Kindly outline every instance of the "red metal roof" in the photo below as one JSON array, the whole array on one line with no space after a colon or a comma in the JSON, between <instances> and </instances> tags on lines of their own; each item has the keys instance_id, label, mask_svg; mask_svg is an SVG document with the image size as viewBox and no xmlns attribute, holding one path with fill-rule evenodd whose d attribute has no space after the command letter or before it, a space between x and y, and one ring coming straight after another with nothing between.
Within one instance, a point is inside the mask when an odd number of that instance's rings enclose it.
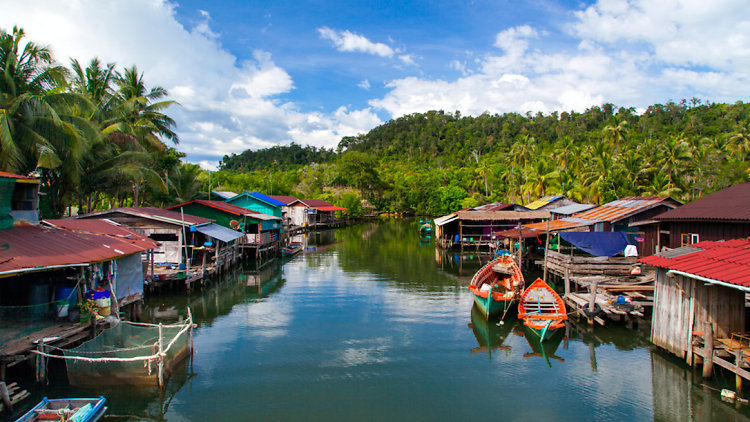
<instances>
[{"instance_id":1,"label":"red metal roof","mask_svg":"<svg viewBox=\"0 0 750 422\"><path fill-rule=\"evenodd\" d=\"M745 221L750 220L750 183L741 183L706 196L696 200L676 209L666 212L654 218L657 220L664 221L687 220L741 220Z\"/></svg>"},{"instance_id":2,"label":"red metal roof","mask_svg":"<svg viewBox=\"0 0 750 422\"><path fill-rule=\"evenodd\" d=\"M31 177L10 173L4 172L0 172L0 177L7 178L11 178L15 179L22 180L27 183L40 183L39 179L36 179Z\"/></svg>"},{"instance_id":3,"label":"red metal roof","mask_svg":"<svg viewBox=\"0 0 750 422\"><path fill-rule=\"evenodd\" d=\"M287 205L289 205L294 202L298 200L298 198L291 196L290 196L269 195L269 197L274 199Z\"/></svg>"},{"instance_id":4,"label":"red metal roof","mask_svg":"<svg viewBox=\"0 0 750 422\"><path fill-rule=\"evenodd\" d=\"M271 216L228 203L227 202L211 200L194 200L183 204L176 205L172 207L168 208L168 210L178 209L188 204L195 203L214 208L235 215L253 217L265 220L272 219L280 219L279 217Z\"/></svg>"},{"instance_id":5,"label":"red metal roof","mask_svg":"<svg viewBox=\"0 0 750 422\"><path fill-rule=\"evenodd\" d=\"M669 197L627 197L592 209L571 217L555 220L550 222L550 231L554 231L583 226L588 226L600 222L608 222L613 223L629 217L662 204L674 206L680 206L679 202ZM546 222L524 225L526 227L538 230L546 230Z\"/></svg>"},{"instance_id":6,"label":"red metal roof","mask_svg":"<svg viewBox=\"0 0 750 422\"><path fill-rule=\"evenodd\" d=\"M681 249L669 251L673 253L666 256L659 254L639 259L639 262L654 266L683 272L719 281L746 287L750 287L750 239L737 239L723 242L708 241L700 242L692 245L687 250L692 252L668 257Z\"/></svg>"},{"instance_id":7,"label":"red metal roof","mask_svg":"<svg viewBox=\"0 0 750 422\"><path fill-rule=\"evenodd\" d=\"M335 206L319 206L317 207L312 207L320 211L346 211L349 209Z\"/></svg>"},{"instance_id":8,"label":"red metal roof","mask_svg":"<svg viewBox=\"0 0 750 422\"><path fill-rule=\"evenodd\" d=\"M324 200L306 199L298 199L299 202L310 208L327 207L333 206L333 205Z\"/></svg>"},{"instance_id":9,"label":"red metal roof","mask_svg":"<svg viewBox=\"0 0 750 422\"><path fill-rule=\"evenodd\" d=\"M75 219L107 218L107 214L117 213L121 213L175 224L182 224L182 217L180 211L172 211L154 207L123 207L76 216ZM184 217L185 224L189 226L196 225L200 225L214 222L214 220L185 214Z\"/></svg>"},{"instance_id":10,"label":"red metal roof","mask_svg":"<svg viewBox=\"0 0 750 422\"><path fill-rule=\"evenodd\" d=\"M86 234L69 230L42 226L32 226L28 225L2 230L2 243L9 246L0 250L0 272L65 265L106 261L141 252L155 247L155 242L151 241L147 244L139 238L125 238L94 234Z\"/></svg>"}]
</instances>

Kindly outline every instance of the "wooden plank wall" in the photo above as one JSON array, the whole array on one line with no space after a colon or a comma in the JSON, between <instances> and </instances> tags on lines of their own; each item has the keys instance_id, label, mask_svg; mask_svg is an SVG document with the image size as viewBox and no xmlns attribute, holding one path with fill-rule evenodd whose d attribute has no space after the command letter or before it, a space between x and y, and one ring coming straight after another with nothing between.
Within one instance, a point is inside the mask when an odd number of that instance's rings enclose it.
<instances>
[{"instance_id":1,"label":"wooden plank wall","mask_svg":"<svg viewBox=\"0 0 750 422\"><path fill-rule=\"evenodd\" d=\"M713 324L716 338L729 338L733 332L745 332L745 294L739 290L721 286L708 284L701 281L681 276L667 277L665 269L657 268L654 308L652 316L652 325L651 342L658 346L692 362L692 356L690 355L693 331L703 331L708 320Z\"/></svg>"},{"instance_id":2,"label":"wooden plank wall","mask_svg":"<svg viewBox=\"0 0 750 422\"><path fill-rule=\"evenodd\" d=\"M547 264L549 269L559 275L564 275L566 268L571 275L628 275L637 261L637 257L596 257L572 256L551 250L548 251Z\"/></svg>"},{"instance_id":3,"label":"wooden plank wall","mask_svg":"<svg viewBox=\"0 0 750 422\"><path fill-rule=\"evenodd\" d=\"M670 244L665 246L676 248L681 246L681 235L689 233L699 234L699 241L713 241L737 239L750 237L750 223L709 222L701 221L672 221L670 227Z\"/></svg>"}]
</instances>

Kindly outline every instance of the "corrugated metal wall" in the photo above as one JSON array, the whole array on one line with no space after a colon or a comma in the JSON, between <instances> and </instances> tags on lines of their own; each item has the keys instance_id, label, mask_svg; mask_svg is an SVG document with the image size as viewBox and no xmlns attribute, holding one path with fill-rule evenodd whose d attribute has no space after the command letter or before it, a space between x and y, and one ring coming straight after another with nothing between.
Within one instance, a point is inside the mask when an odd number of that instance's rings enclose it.
<instances>
[{"instance_id":1,"label":"corrugated metal wall","mask_svg":"<svg viewBox=\"0 0 750 422\"><path fill-rule=\"evenodd\" d=\"M699 241L712 241L738 239L750 237L750 221L746 223L725 223L721 222L689 221L671 222L670 231L670 248L676 248L681 246L681 238L682 234L699 234Z\"/></svg>"},{"instance_id":2,"label":"corrugated metal wall","mask_svg":"<svg viewBox=\"0 0 750 422\"><path fill-rule=\"evenodd\" d=\"M739 290L721 286L708 284L701 281L681 276L667 277L665 269L657 268L654 308L652 318L651 342L683 358L687 358L687 352L691 351L692 333L696 331L703 331L708 321L713 322L715 338L730 338L733 332L745 332L745 293Z\"/></svg>"}]
</instances>

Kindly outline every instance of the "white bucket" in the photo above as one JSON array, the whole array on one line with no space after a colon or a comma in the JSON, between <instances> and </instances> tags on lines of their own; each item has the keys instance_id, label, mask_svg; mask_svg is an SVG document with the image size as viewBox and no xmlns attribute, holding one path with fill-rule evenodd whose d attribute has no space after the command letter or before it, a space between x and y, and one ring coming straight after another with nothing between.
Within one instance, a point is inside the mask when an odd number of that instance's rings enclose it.
<instances>
[{"instance_id":1,"label":"white bucket","mask_svg":"<svg viewBox=\"0 0 750 422\"><path fill-rule=\"evenodd\" d=\"M67 317L68 315L69 304L67 303L66 303L62 305L57 305L57 316L61 318Z\"/></svg>"},{"instance_id":2,"label":"white bucket","mask_svg":"<svg viewBox=\"0 0 750 422\"><path fill-rule=\"evenodd\" d=\"M100 298L102 299L97 299L94 301L96 306L100 308L110 307L110 298Z\"/></svg>"}]
</instances>

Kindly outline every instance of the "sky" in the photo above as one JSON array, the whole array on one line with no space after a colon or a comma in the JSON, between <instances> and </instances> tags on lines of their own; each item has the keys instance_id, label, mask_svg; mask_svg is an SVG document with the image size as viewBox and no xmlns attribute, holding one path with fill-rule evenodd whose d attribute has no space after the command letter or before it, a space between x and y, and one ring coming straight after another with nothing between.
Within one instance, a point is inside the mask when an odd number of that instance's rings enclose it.
<instances>
[{"instance_id":1,"label":"sky","mask_svg":"<svg viewBox=\"0 0 750 422\"><path fill-rule=\"evenodd\" d=\"M137 64L148 86L163 86L179 104L166 111L176 122L180 151L187 153L187 160L213 170L225 155L292 143L335 149L342 137L362 133L405 114L438 110L476 116L483 113L577 111L607 103L643 111L650 105L693 98L714 102L748 101L750 97L750 2L746 0L604 0L579 2L559 0L504 1L397 1L363 2L325 0L225 1L186 0L169 2L162 0L0 0L0 28L10 31L14 24L24 29L29 40L50 46L57 61L68 66L72 57L83 63L97 57L104 62L116 62L119 69Z\"/></svg>"}]
</instances>

